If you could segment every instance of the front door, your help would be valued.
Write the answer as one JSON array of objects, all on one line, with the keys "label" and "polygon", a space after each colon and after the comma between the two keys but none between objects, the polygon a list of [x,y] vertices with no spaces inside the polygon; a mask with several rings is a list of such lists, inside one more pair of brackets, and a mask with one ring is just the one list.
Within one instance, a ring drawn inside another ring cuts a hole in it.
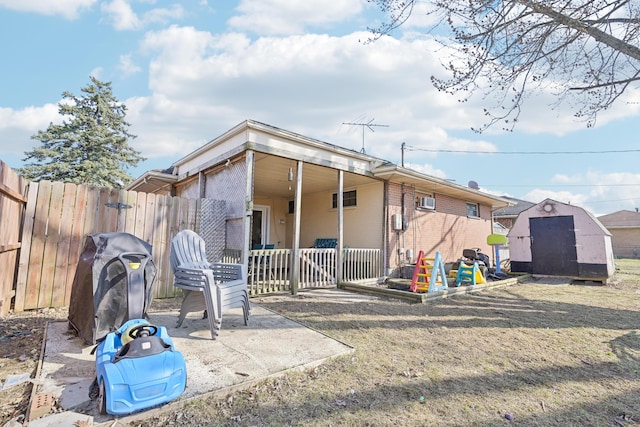
[{"label": "front door", "polygon": [[578,268],[574,222],[573,216],[554,216],[556,217],[529,218],[530,226],[532,265],[532,274],[567,276],[578,276]]}]

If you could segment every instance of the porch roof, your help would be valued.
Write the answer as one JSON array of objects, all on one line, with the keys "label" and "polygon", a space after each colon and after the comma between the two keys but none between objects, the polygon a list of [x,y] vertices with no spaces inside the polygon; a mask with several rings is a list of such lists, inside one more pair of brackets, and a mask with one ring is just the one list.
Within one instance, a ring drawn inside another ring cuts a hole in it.
[{"label": "porch roof", "polygon": [[165,171],[152,170],[146,172],[127,186],[126,188],[141,192],[161,194],[169,194],[173,185],[177,182],[178,176]]}]

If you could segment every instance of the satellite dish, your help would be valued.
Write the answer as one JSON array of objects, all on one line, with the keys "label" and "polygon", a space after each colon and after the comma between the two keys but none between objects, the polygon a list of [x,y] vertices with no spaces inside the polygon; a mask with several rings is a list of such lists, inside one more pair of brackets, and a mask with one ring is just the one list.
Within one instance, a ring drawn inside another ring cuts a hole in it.
[{"label": "satellite dish", "polygon": [[473,189],[475,190],[479,190],[479,186],[477,182],[472,180],[468,182],[468,187]]}]

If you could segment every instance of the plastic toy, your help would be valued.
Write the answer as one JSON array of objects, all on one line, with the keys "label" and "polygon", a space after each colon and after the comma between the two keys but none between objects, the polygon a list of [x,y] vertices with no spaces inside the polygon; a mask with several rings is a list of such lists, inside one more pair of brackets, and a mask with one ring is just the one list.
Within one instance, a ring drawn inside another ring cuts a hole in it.
[{"label": "plastic toy", "polygon": [[123,324],[119,329],[108,334],[96,347],[96,377],[93,388],[99,388],[92,394],[98,398],[98,407],[100,414],[124,415],[163,404],[177,398],[184,392],[186,385],[186,366],[183,354],[175,350],[172,340],[168,335],[165,327],[153,325],[142,319],[132,319]]}]

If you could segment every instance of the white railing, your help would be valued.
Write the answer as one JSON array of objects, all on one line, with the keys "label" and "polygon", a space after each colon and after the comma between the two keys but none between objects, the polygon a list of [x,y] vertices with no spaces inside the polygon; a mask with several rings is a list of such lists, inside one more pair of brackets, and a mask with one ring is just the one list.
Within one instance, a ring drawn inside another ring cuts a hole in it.
[{"label": "white railing", "polygon": [[328,249],[314,248],[305,248],[300,250],[301,265],[300,266],[300,277],[299,288],[308,288],[329,286],[336,284],[336,250],[332,248]]},{"label": "white railing", "polygon": [[383,273],[382,260],[382,252],[380,249],[358,248],[348,248],[343,250],[343,281],[348,282],[358,281],[377,278],[381,277]]},{"label": "white railing", "polygon": [[291,249],[265,249],[263,250],[251,250],[249,254],[249,258],[248,262],[249,266],[248,279],[250,294],[252,295],[289,290],[289,276],[291,253]]},{"label": "white railing", "polygon": [[[250,250],[248,262],[248,279],[250,295],[253,295],[291,290],[290,283],[291,249],[261,249],[263,250]],[[300,260],[299,289],[333,286],[337,283],[337,269],[336,250],[332,248],[304,248],[299,250]],[[382,253],[380,249],[354,248],[345,248],[343,252],[343,280],[351,282],[379,278],[382,274]]]}]

